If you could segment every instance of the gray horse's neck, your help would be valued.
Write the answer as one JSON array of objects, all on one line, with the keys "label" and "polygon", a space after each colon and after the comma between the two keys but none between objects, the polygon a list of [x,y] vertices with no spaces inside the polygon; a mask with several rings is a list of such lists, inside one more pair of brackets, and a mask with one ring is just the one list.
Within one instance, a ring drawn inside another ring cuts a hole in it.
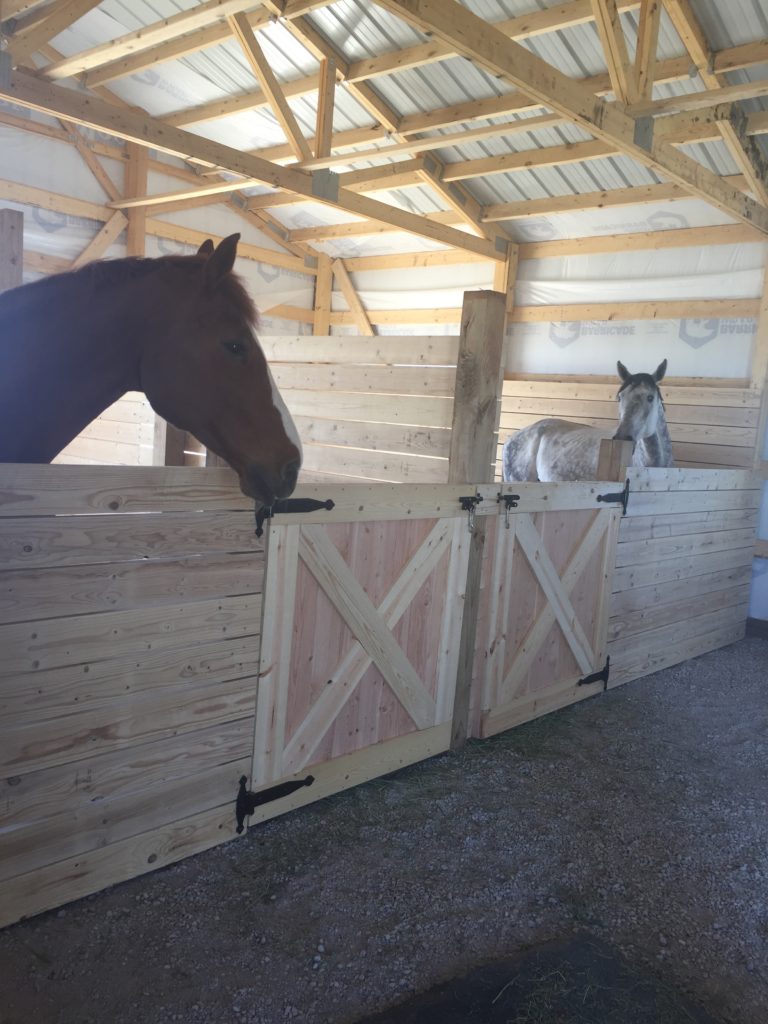
[{"label": "gray horse's neck", "polygon": [[669,467],[673,465],[672,448],[671,440],[663,410],[660,414],[656,433],[650,437],[642,438],[637,442],[633,455],[633,464],[639,466]]}]

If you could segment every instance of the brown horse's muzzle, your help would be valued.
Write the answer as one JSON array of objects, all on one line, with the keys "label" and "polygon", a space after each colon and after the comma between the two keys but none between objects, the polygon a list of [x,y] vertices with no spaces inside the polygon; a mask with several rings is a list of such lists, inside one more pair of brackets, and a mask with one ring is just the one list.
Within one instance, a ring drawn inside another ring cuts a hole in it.
[{"label": "brown horse's muzzle", "polygon": [[295,488],[301,463],[298,458],[283,465],[279,472],[257,464],[250,465],[241,479],[242,489],[251,497],[267,506],[271,506],[276,500],[288,497]]}]

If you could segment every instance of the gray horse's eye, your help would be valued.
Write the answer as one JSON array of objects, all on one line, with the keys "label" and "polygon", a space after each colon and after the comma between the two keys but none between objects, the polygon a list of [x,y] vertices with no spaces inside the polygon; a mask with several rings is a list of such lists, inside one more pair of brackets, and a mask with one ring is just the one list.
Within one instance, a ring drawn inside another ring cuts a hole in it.
[{"label": "gray horse's eye", "polygon": [[656,397],[652,394],[648,396],[648,402],[651,403],[654,401],[654,397]]}]

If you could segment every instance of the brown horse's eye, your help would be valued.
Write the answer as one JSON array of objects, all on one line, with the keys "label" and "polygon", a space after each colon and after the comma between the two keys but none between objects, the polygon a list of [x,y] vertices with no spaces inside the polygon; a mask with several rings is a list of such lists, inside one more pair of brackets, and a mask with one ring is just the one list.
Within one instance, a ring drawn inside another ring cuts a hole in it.
[{"label": "brown horse's eye", "polygon": [[247,349],[246,345],[244,343],[237,341],[228,341],[223,343],[225,349],[231,354],[237,357],[242,358],[246,355]]}]

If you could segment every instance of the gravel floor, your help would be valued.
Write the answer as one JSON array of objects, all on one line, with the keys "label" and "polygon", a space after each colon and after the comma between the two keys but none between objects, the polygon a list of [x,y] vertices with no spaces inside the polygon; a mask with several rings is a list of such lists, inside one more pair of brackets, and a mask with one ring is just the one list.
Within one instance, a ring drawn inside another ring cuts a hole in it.
[{"label": "gravel floor", "polygon": [[[252,829],[247,838],[0,932],[0,1021],[4,1024],[203,1024],[352,1023],[477,966],[547,943],[592,942],[718,1021],[755,1024],[768,1022],[768,794],[765,783],[768,758],[768,640],[749,639],[557,713],[484,743],[471,743],[461,755],[445,755]],[[589,1016],[589,1024],[621,1021],[621,1017]],[[557,1016],[559,1024],[587,1021],[585,1016]]]}]

